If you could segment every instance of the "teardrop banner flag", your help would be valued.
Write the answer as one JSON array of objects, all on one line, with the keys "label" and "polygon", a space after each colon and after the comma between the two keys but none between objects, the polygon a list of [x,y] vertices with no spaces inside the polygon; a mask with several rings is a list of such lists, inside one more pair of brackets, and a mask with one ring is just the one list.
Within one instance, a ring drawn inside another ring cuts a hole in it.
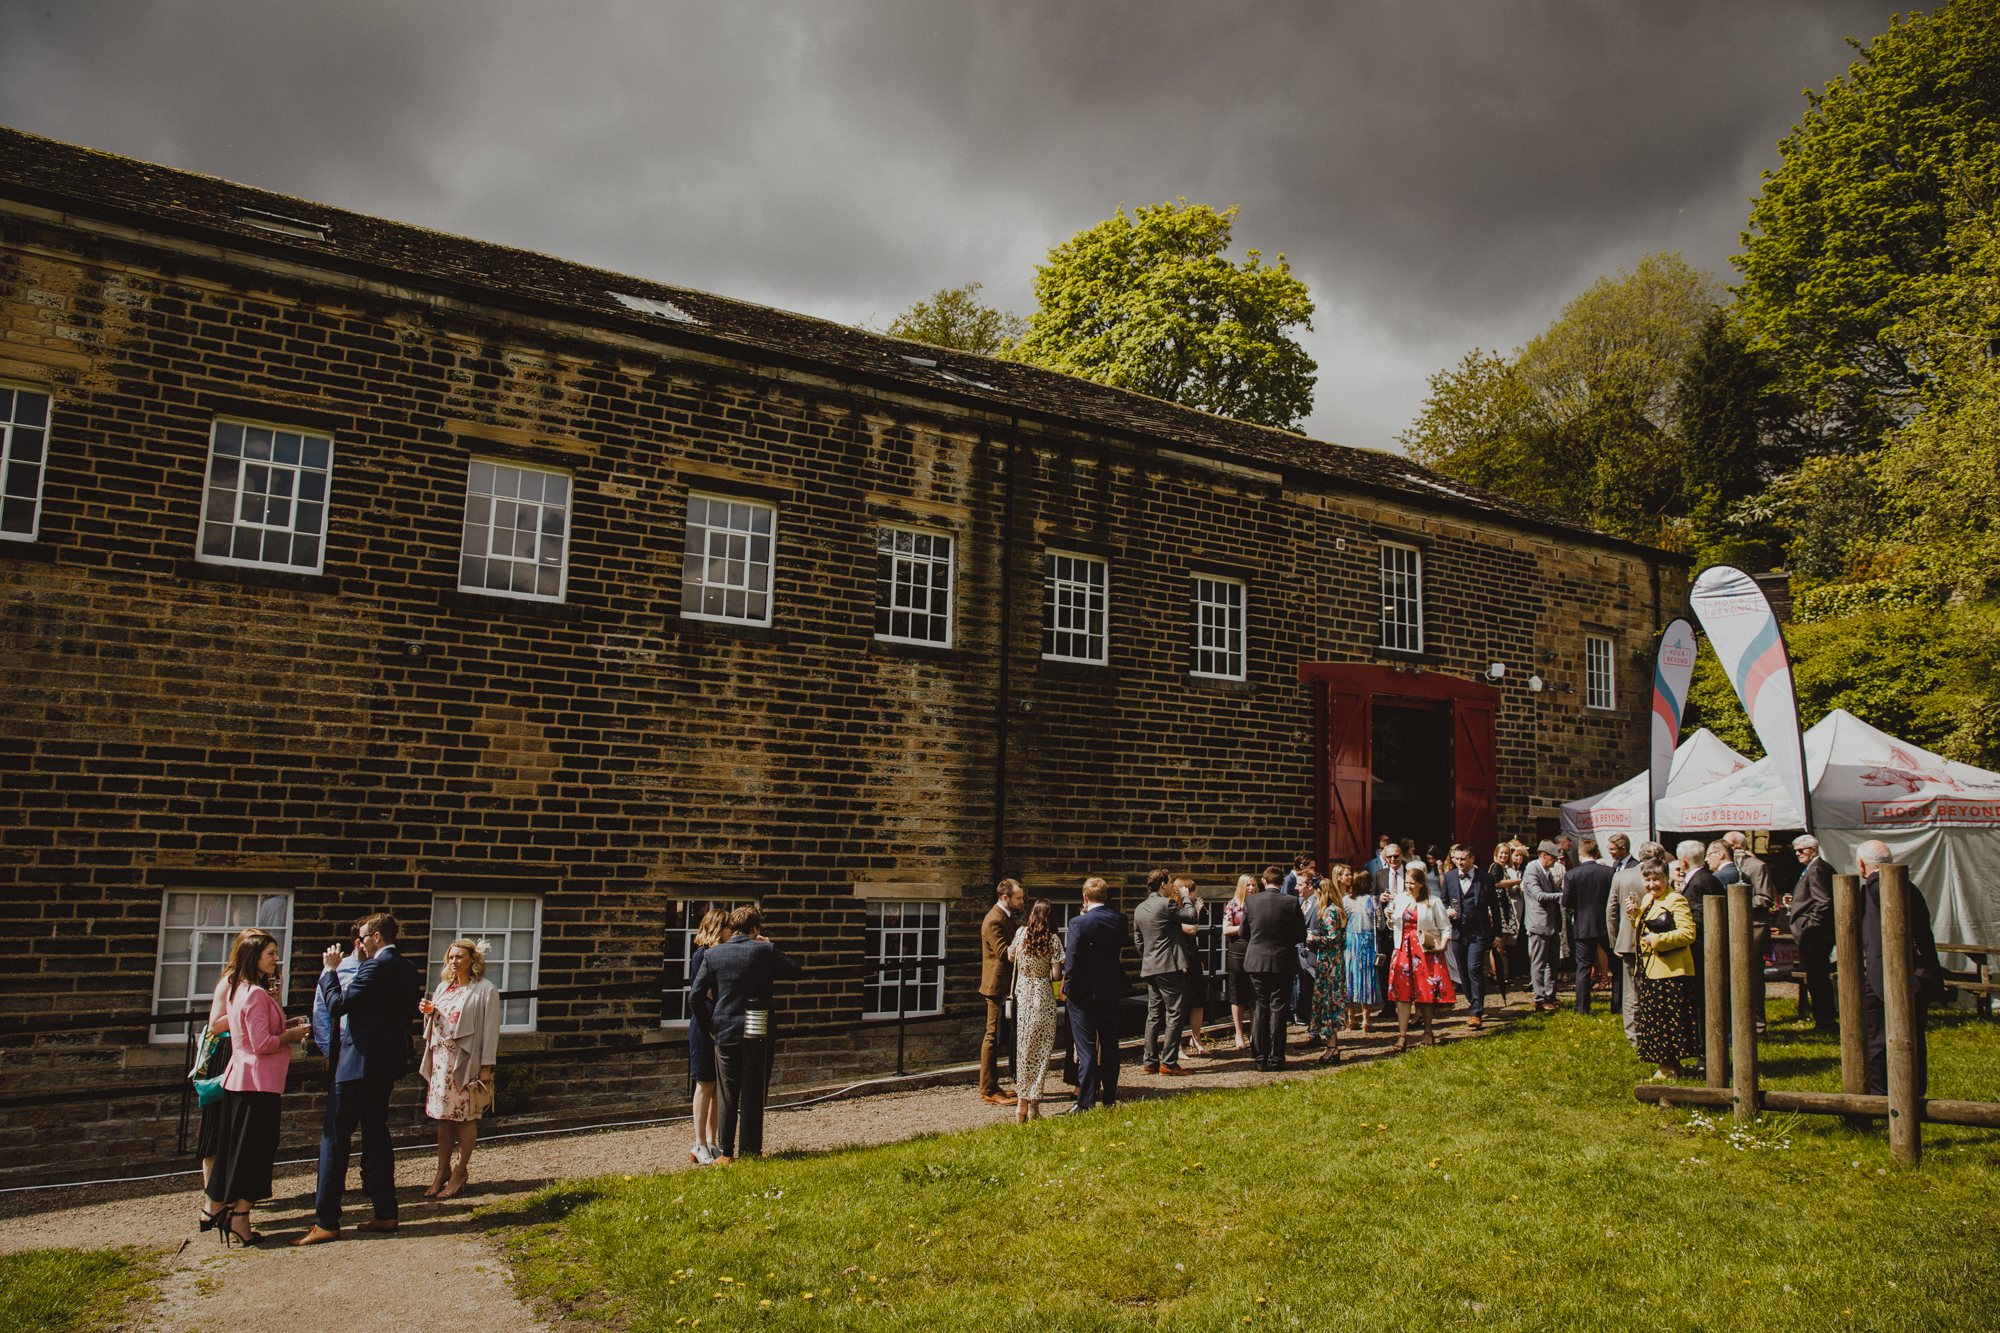
[{"label": "teardrop banner flag", "polygon": [[1730,566],[1710,566],[1696,578],[1689,600],[1777,773],[1781,786],[1793,799],[1809,831],[1812,823],[1802,735],[1791,666],[1776,615],[1764,593],[1746,573]]},{"label": "teardrop banner flag", "polygon": [[1666,627],[1656,647],[1652,705],[1649,796],[1647,807],[1647,829],[1649,841],[1658,839],[1656,812],[1658,802],[1665,796],[1670,779],[1686,700],[1697,653],[1694,629],[1686,620],[1677,618]]}]

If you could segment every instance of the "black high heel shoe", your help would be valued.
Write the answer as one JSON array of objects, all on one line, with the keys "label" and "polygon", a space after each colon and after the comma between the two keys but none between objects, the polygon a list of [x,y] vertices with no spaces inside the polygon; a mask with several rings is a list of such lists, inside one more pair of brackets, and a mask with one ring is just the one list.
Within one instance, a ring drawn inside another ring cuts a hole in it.
[{"label": "black high heel shoe", "polygon": [[221,1229],[221,1237],[224,1248],[228,1248],[232,1243],[252,1247],[261,1245],[266,1238],[260,1233],[247,1229],[243,1232],[236,1231],[233,1225],[233,1219],[237,1217],[248,1219],[252,1210],[246,1209],[230,1213],[231,1224]]},{"label": "black high heel shoe", "polygon": [[207,1232],[216,1228],[221,1219],[229,1215],[229,1210],[225,1207],[210,1211],[205,1209],[200,1211],[198,1221],[200,1232]]}]

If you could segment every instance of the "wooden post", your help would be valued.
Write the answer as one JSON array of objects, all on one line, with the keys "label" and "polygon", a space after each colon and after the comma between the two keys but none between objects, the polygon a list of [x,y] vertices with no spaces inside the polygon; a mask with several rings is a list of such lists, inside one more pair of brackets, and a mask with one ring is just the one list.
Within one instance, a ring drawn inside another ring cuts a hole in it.
[{"label": "wooden post", "polygon": [[1703,900],[1703,919],[1701,923],[1703,954],[1701,967],[1704,998],[1706,1087],[1717,1088],[1728,1086],[1724,1067],[1727,1059],[1726,1005],[1727,985],[1727,933],[1723,900],[1712,894]]},{"label": "wooden post", "polygon": [[1907,869],[1898,863],[1881,865],[1879,883],[1884,1017],[1887,1040],[1889,1131],[1892,1155],[1898,1163],[1914,1166],[1921,1162],[1920,1090],[1916,1085],[1913,1027],[1922,1017],[1916,1010],[1912,988],[1907,899]]},{"label": "wooden post", "polygon": [[1729,987],[1732,1049],[1732,1079],[1734,1118],[1740,1122],[1752,1120],[1758,1112],[1757,1053],[1754,1005],[1756,979],[1752,969],[1762,965],[1755,946],[1751,886],[1743,880],[1728,886]]},{"label": "wooden post", "polygon": [[1836,935],[1842,1090],[1849,1095],[1863,1094],[1866,1084],[1865,1067],[1864,980],[1861,937],[1861,916],[1857,876],[1850,874],[1833,876],[1833,901]]}]

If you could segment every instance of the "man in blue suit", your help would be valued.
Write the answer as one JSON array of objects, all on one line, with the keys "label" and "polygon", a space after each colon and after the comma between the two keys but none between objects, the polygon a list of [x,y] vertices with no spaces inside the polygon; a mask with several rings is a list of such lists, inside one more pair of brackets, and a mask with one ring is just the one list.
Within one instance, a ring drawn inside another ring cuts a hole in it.
[{"label": "man in blue suit", "polygon": [[1119,1063],[1119,1006],[1129,987],[1120,956],[1127,929],[1125,916],[1107,904],[1108,888],[1102,877],[1090,877],[1082,886],[1083,910],[1069,922],[1066,935],[1064,992],[1069,1012],[1077,1070],[1078,1095],[1070,1112],[1084,1112],[1100,1104],[1109,1107],[1117,1103]]},{"label": "man in blue suit", "polygon": [[388,1117],[390,1095],[395,1081],[408,1071],[409,1036],[423,990],[420,975],[395,947],[400,927],[393,916],[378,913],[361,922],[356,949],[365,959],[343,986],[338,974],[344,955],[338,944],[326,950],[317,990],[329,1018],[330,1032],[338,1032],[338,1054],[323,1126],[313,1227],[295,1245],[308,1245],[338,1239],[342,1196],[356,1127],[362,1134],[361,1181],[374,1207],[374,1217],[357,1225],[359,1231],[394,1232],[398,1215]]},{"label": "man in blue suit", "polygon": [[762,1156],[764,1115],[771,1060],[769,1016],[775,982],[800,978],[803,966],[761,936],[761,911],[753,906],[740,906],[730,914],[730,938],[708,949],[691,986],[693,1021],[715,1044],[720,1104],[718,1165],[728,1165],[739,1155],[754,1158]]},{"label": "man in blue suit", "polygon": [[1468,1027],[1476,1029],[1483,1025],[1487,957],[1495,940],[1504,935],[1500,896],[1485,868],[1477,866],[1469,846],[1456,842],[1450,849],[1451,868],[1443,874],[1440,895],[1453,926],[1448,947],[1462,978],[1469,1006]]}]

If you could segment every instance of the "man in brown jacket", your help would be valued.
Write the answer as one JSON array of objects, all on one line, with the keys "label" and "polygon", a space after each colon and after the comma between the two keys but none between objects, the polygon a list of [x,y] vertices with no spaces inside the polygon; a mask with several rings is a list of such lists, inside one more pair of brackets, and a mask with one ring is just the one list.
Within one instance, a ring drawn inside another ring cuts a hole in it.
[{"label": "man in brown jacket", "polygon": [[981,979],[979,992],[986,1002],[986,1023],[980,1052],[980,1094],[983,1100],[994,1105],[1013,1105],[1014,1096],[1001,1088],[997,1070],[999,1045],[1004,1007],[1012,991],[1013,970],[1007,956],[1016,928],[1016,919],[1024,905],[1024,891],[1019,882],[1007,877],[996,886],[996,901],[981,923]]}]

